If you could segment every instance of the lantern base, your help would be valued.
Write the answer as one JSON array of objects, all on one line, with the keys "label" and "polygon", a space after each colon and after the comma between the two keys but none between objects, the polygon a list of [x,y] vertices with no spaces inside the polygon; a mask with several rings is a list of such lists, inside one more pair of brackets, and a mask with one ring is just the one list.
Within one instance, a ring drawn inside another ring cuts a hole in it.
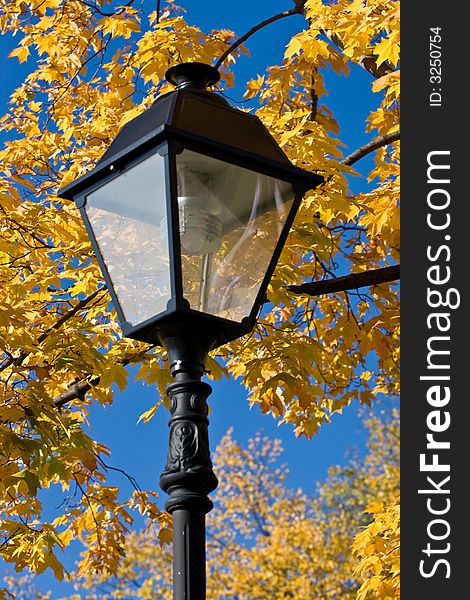
[{"label": "lantern base", "polygon": [[[166,347],[171,356],[176,356],[179,351],[184,352],[182,343],[177,340],[184,340],[188,344],[192,338],[191,348],[200,354],[202,346],[207,344],[207,349],[203,357],[205,362],[208,352],[217,347],[241,337],[251,332],[255,324],[255,320],[248,317],[244,318],[240,323],[205,313],[189,308],[189,304],[184,300],[177,304],[172,299],[168,304],[166,311],[137,325],[121,321],[121,328],[124,336],[151,344],[156,344]],[[190,350],[189,355],[194,356]]]},{"label": "lantern base", "polygon": [[210,327],[202,327],[183,323],[178,325],[170,324],[161,326],[154,332],[162,346],[167,350],[169,358],[171,372],[176,381],[181,381],[183,373],[188,375],[190,380],[200,380],[205,371],[205,365],[209,351],[216,347],[217,343],[217,335],[211,331]]}]

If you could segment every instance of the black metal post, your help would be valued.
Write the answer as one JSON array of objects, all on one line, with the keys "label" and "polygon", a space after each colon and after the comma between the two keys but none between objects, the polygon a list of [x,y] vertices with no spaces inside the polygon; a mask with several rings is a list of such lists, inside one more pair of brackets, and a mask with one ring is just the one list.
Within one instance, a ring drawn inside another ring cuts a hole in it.
[{"label": "black metal post", "polygon": [[212,390],[208,384],[201,381],[204,371],[206,357],[214,342],[213,338],[205,332],[182,327],[159,332],[159,338],[168,350],[171,371],[176,381],[166,388],[170,399],[169,444],[167,464],[160,478],[160,487],[170,495],[165,507],[173,519],[173,600],[206,600],[206,584],[205,515],[214,507],[207,495],[217,487],[218,481],[213,472],[209,449],[207,407],[206,400]]}]

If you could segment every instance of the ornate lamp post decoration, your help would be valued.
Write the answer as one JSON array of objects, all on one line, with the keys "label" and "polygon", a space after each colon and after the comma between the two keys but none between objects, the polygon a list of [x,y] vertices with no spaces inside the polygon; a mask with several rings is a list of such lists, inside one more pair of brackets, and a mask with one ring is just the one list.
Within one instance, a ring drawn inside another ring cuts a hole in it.
[{"label": "ornate lamp post decoration", "polygon": [[174,600],[205,600],[205,515],[213,506],[208,496],[218,485],[212,469],[208,439],[207,398],[212,388],[202,380],[208,351],[252,331],[271,277],[303,195],[323,182],[321,177],[293,166],[257,117],[238,110],[207,88],[216,84],[221,76],[215,68],[201,63],[182,63],[167,70],[166,77],[177,89],[159,98],[146,112],[125,125],[94,169],[61,190],[60,197],[74,200],[81,213],[115,306],[124,336],[166,347],[174,382],[168,388],[171,414],[168,459],[159,486],[170,495],[165,507],[173,516]]}]

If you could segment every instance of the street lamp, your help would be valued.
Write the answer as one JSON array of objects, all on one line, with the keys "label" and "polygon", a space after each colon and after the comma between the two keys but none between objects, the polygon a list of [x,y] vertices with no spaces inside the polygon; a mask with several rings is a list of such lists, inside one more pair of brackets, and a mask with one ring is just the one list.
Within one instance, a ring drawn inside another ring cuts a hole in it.
[{"label": "street lamp", "polygon": [[208,352],[253,330],[266,290],[303,195],[324,181],[320,176],[295,168],[257,117],[234,108],[207,88],[219,82],[219,71],[208,65],[195,62],[176,65],[167,71],[166,77],[177,89],[160,97],[145,113],[126,124],[95,167],[59,192],[60,197],[74,200],[81,213],[114,304],[124,336],[165,347],[168,352],[171,372],[176,381],[167,387],[171,410],[168,458],[159,486],[170,495],[165,507],[173,516],[173,575],[175,600],[203,600],[205,596],[205,515],[213,506],[208,494],[218,486],[210,458],[206,400],[212,389],[202,380]]}]

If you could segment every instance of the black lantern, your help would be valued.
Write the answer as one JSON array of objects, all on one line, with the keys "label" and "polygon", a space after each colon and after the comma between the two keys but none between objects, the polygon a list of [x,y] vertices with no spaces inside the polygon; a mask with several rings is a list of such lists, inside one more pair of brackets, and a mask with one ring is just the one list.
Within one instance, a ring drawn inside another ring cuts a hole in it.
[{"label": "black lantern", "polygon": [[177,89],[159,98],[146,112],[125,125],[97,165],[89,172],[61,190],[58,196],[74,200],[83,218],[116,309],[124,336],[165,346],[169,352],[172,372],[176,380],[168,389],[171,400],[170,439],[168,461],[159,484],[171,495],[166,507],[174,516],[174,599],[205,599],[204,536],[204,514],[213,507],[207,495],[217,484],[209,457],[206,398],[211,390],[201,379],[208,351],[253,330],[270,279],[304,193],[324,181],[320,176],[295,168],[257,117],[233,108],[220,96],[206,89],[219,81],[218,70],[202,63],[185,63],[170,68],[165,76]]},{"label": "black lantern", "polygon": [[125,125],[103,157],[91,171],[60,191],[60,197],[74,199],[81,212],[116,308],[124,336],[154,343],[162,326],[185,323],[212,329],[218,346],[252,330],[276,263],[302,196],[322,181],[320,177],[293,166],[257,117],[233,108],[217,94],[205,90],[219,80],[219,73],[212,67],[199,63],[186,63],[170,68],[166,78],[177,86],[176,90],[159,98],[148,111]]}]

